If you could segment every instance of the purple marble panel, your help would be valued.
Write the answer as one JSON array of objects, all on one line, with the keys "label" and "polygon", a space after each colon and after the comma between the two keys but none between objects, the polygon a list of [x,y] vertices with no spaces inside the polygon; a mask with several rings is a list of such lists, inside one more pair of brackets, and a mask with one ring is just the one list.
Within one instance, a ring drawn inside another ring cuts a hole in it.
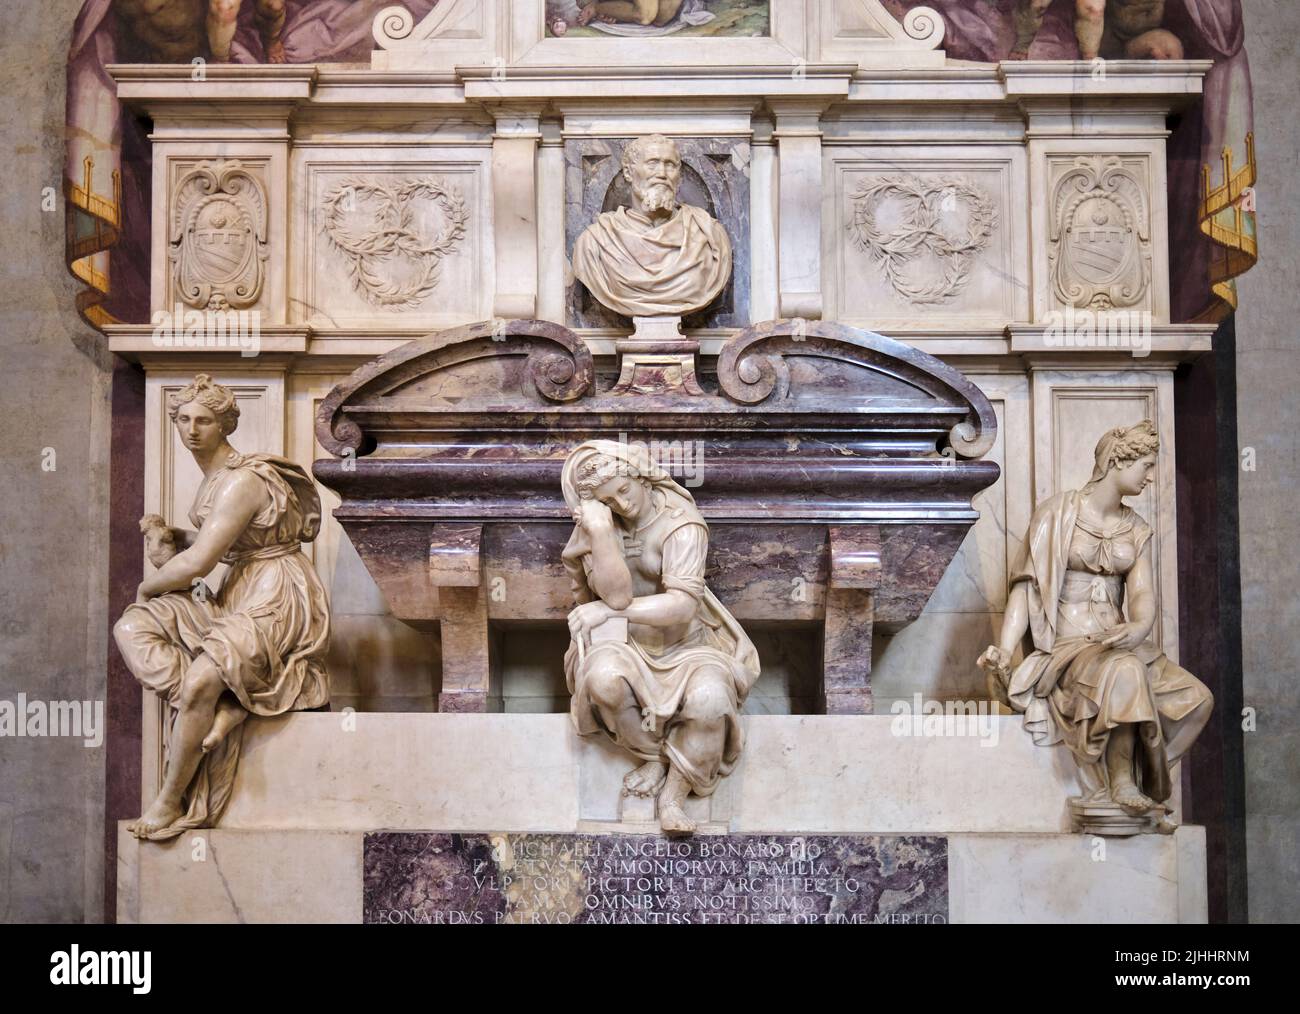
[{"label": "purple marble panel", "polygon": [[936,836],[827,835],[777,836],[708,835],[677,839],[651,835],[511,834],[507,835],[380,832],[367,835],[364,844],[364,922],[383,924],[599,923],[627,924],[754,923],[853,924],[905,925],[948,922],[948,839]]}]

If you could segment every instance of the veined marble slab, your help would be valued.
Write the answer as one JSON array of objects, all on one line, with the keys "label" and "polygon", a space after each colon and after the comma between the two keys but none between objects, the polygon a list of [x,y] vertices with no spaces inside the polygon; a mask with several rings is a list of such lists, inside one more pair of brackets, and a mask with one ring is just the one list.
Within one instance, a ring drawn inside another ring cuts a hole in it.
[{"label": "veined marble slab", "polygon": [[672,839],[659,835],[473,835],[409,832],[381,832],[364,836],[364,922],[376,924],[635,924],[658,925],[773,923],[914,925],[949,922],[947,840],[937,836],[753,836],[719,835]]}]

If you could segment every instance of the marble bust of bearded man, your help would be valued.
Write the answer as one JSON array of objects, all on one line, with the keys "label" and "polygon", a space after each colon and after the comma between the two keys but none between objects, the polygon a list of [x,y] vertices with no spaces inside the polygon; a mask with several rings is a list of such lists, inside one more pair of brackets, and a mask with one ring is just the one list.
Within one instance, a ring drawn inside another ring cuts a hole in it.
[{"label": "marble bust of bearded man", "polygon": [[573,272],[603,306],[629,317],[679,316],[706,306],[718,296],[731,276],[732,248],[724,227],[701,208],[679,203],[677,194],[681,179],[681,157],[676,143],[662,134],[637,138],[623,150],[622,173],[631,189],[633,205],[601,214],[576,240],[572,258]]}]

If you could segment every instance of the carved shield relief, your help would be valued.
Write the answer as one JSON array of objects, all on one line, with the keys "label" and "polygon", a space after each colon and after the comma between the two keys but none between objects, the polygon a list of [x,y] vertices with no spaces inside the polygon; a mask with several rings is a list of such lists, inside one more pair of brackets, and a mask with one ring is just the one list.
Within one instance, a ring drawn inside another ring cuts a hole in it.
[{"label": "carved shield relief", "polygon": [[237,160],[201,162],[184,174],[174,187],[169,255],[177,299],[192,307],[209,310],[244,309],[256,303],[263,289],[267,255],[267,198],[262,182]]},{"label": "carved shield relief", "polygon": [[1142,182],[1118,157],[1079,158],[1055,183],[1049,255],[1052,282],[1057,297],[1067,306],[1104,310],[1131,307],[1142,302],[1150,287],[1152,258],[1148,199]]}]

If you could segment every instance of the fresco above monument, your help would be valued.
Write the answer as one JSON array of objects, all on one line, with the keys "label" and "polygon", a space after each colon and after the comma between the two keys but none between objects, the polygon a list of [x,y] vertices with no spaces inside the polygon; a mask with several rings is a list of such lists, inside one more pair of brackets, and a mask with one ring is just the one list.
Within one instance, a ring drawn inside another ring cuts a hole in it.
[{"label": "fresco above monument", "polygon": [[[148,213],[151,154],[141,122],[122,115],[104,66],[114,63],[366,63],[375,49],[374,16],[393,5],[391,0],[199,0],[156,4],[132,0],[85,0],[73,32],[69,53],[65,185],[69,222],[65,260],[83,286],[77,309],[92,326],[148,318]],[[1185,113],[1171,138],[1168,183],[1172,247],[1184,251],[1183,268],[1172,280],[1172,320],[1216,322],[1237,306],[1234,278],[1253,267],[1257,257],[1253,203],[1242,196],[1255,182],[1252,95],[1240,0],[1109,0],[1102,22],[1101,58],[1116,56],[1119,40],[1157,42],[1128,50],[1129,58],[1174,57],[1213,60],[1201,101]],[[944,24],[943,48],[949,59],[993,63],[1007,59],[1074,60],[1092,47],[1098,21],[1076,24],[1076,0],[983,0],[880,0],[880,5],[900,21],[926,7],[940,11]],[[545,0],[546,37],[670,36],[706,38],[771,36],[771,0],[629,0],[588,4],[580,0]],[[433,13],[437,0],[404,0],[413,24]]]},{"label": "fresco above monument", "polygon": [[770,35],[770,0],[546,0],[547,37],[618,37],[645,38],[671,35],[706,37],[759,37]]}]

